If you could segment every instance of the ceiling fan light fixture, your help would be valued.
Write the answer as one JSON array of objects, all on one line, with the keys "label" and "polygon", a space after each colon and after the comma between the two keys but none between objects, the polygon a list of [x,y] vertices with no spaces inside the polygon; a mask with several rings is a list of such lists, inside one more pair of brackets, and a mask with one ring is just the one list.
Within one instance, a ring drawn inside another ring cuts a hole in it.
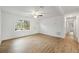
[{"label": "ceiling fan light fixture", "polygon": [[39,17],[35,15],[32,17],[37,18]]},{"label": "ceiling fan light fixture", "polygon": [[35,10],[33,10],[32,14],[34,18],[36,18],[40,17],[44,15],[44,13],[41,9],[43,8],[41,6],[39,9]]}]

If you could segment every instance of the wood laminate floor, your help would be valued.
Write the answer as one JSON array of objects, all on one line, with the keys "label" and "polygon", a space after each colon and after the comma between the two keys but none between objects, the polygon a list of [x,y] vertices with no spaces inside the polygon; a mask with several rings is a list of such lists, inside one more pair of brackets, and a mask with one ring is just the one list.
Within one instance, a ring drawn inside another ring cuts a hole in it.
[{"label": "wood laminate floor", "polygon": [[79,45],[78,42],[76,42],[73,38],[69,36],[65,36],[65,38],[63,39],[59,38],[46,35],[42,34],[37,34],[30,36],[16,39],[15,39],[3,41],[1,46],[0,47],[0,52],[3,53],[10,53],[8,52],[13,53],[22,53],[20,52],[25,53],[33,53],[31,52],[36,53],[70,53],[75,52],[73,53],[79,52],[78,45]]}]

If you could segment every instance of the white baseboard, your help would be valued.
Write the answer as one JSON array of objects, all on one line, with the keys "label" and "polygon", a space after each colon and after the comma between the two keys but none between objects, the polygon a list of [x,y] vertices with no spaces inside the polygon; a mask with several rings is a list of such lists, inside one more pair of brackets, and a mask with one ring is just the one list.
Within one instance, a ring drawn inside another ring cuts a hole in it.
[{"label": "white baseboard", "polygon": [[3,38],[2,41],[7,40],[19,38],[30,36],[36,34],[37,34],[39,33],[36,33],[32,34],[20,36],[11,37]]},{"label": "white baseboard", "polygon": [[[2,39],[2,40],[1,42],[0,40],[0,45],[2,41],[11,39],[22,38],[20,37],[30,36],[35,34],[39,34],[38,33],[34,33],[34,34],[27,35],[15,37],[10,37]],[[55,37],[64,38],[64,36],[60,36],[47,34],[45,33],[40,33],[43,34]]]},{"label": "white baseboard", "polygon": [[64,38],[64,36],[52,35],[45,33],[41,33],[43,34],[55,37]]}]

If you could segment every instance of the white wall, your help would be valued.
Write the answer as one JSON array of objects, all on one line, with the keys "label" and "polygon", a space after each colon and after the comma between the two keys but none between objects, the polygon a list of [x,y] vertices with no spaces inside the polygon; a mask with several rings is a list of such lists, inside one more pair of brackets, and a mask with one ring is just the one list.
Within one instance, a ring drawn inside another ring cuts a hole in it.
[{"label": "white wall", "polygon": [[79,43],[79,16],[78,14],[76,21],[76,32],[78,40]]},{"label": "white wall", "polygon": [[40,31],[41,33],[53,36],[62,37],[63,39],[64,35],[64,17],[62,16],[58,16],[60,17],[54,17],[56,18],[51,17],[53,18],[42,19],[40,22],[40,26],[41,30]]},{"label": "white wall", "polygon": [[[4,40],[10,38],[23,36],[37,33],[39,32],[39,24],[37,20],[33,18],[23,16],[14,14],[10,12],[2,11],[2,39]],[[15,31],[15,25],[18,20],[19,20],[22,19],[30,21],[30,27],[31,25],[30,30],[22,31]]]},{"label": "white wall", "polygon": [[1,8],[0,10],[0,44],[1,42]]},{"label": "white wall", "polygon": [[[1,14],[2,18],[2,32],[1,30],[2,34],[1,33],[2,37],[3,40],[10,38],[18,37],[22,36],[29,35],[37,33],[41,33],[53,36],[62,37],[64,37],[64,17],[62,16],[57,17],[53,18],[54,17],[48,18],[44,18],[40,20],[40,24],[39,25],[39,20],[37,19],[31,18],[33,17],[29,17],[22,15],[20,15],[5,11],[2,11],[2,16]],[[30,21],[30,27],[31,25],[30,30],[22,31],[15,31],[15,25],[18,20],[19,20],[22,19]]]}]

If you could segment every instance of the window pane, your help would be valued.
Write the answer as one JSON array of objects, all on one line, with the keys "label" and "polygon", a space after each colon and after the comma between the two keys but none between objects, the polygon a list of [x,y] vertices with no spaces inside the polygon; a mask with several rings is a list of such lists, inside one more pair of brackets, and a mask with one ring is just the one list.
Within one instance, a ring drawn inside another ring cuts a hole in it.
[{"label": "window pane", "polygon": [[16,26],[15,30],[30,30],[30,22],[25,20],[19,20],[16,25],[15,28]]}]

